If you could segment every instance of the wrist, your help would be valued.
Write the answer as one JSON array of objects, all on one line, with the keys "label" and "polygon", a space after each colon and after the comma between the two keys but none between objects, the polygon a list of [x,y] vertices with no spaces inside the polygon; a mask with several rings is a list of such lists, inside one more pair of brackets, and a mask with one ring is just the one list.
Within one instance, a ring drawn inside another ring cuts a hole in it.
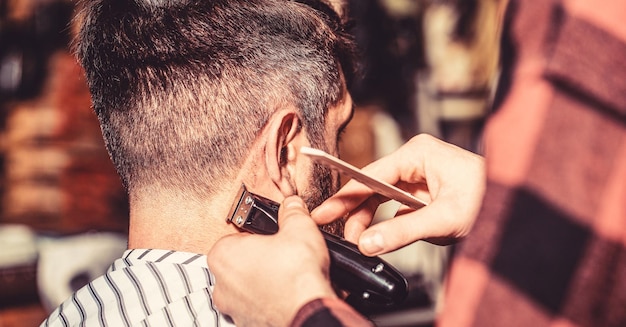
[{"label": "wrist", "polygon": [[331,298],[320,298],[310,301],[304,305],[298,310],[296,315],[289,326],[293,327],[328,325],[355,326],[374,326],[371,322],[362,316],[346,303],[336,297]]},{"label": "wrist", "polygon": [[294,295],[291,305],[289,317],[293,319],[301,308],[314,300],[323,298],[328,299],[335,299],[338,297],[327,278],[321,273],[304,273],[299,275],[294,286]]}]

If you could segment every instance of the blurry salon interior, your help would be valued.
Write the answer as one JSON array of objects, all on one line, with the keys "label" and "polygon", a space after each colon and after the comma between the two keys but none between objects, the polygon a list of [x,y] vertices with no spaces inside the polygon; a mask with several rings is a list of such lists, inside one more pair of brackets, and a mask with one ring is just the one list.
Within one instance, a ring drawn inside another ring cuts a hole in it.
[{"label": "blurry salon interior", "polygon": [[[90,107],[90,98],[83,74],[71,53],[70,46],[74,29],[72,22],[76,0],[0,0],[0,327],[38,326],[52,310],[76,290],[103,273],[126,248],[128,206],[125,193],[104,148],[97,120]],[[491,0],[348,0],[344,12],[354,21],[353,31],[361,57],[361,79],[350,89],[357,110],[342,139],[341,158],[360,168],[390,152],[417,133],[428,133],[478,153],[482,127],[489,105],[498,71],[498,31],[503,1]],[[432,326],[435,313],[443,295],[442,285],[452,248],[418,242],[382,257],[405,275],[409,282],[409,295],[402,305],[390,309],[361,308],[378,326]],[[379,208],[377,221],[390,217],[398,204],[391,202]]]}]

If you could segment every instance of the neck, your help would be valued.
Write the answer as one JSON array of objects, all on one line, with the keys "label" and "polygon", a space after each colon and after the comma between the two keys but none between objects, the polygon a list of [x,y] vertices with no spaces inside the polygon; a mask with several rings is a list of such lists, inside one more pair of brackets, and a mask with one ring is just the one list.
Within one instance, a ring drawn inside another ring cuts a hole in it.
[{"label": "neck", "polygon": [[207,254],[217,240],[227,235],[239,232],[234,225],[226,222],[227,216],[236,195],[242,183],[246,184],[250,189],[276,201],[282,201],[283,196],[267,175],[267,169],[264,164],[264,150],[255,145],[236,177],[232,179],[232,183],[227,183],[218,190],[212,196],[202,199],[175,191],[165,191],[156,187],[131,193],[130,202],[129,248],[142,248],[165,249],[203,254]]},{"label": "neck", "polygon": [[238,232],[235,226],[226,222],[227,215],[239,185],[233,185],[233,187],[227,187],[210,198],[201,200],[194,197],[188,197],[175,192],[144,191],[130,196],[129,248],[142,248],[165,249],[205,254],[209,251],[217,240],[226,235]]}]

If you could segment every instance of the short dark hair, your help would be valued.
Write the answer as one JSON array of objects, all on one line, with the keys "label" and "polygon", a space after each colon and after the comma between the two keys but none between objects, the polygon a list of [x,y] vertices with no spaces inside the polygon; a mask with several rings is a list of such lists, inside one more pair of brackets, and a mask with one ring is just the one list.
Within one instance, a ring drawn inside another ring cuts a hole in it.
[{"label": "short dark hair", "polygon": [[225,178],[233,178],[247,155],[249,147],[271,115],[281,105],[291,105],[300,110],[303,127],[313,144],[322,144],[326,112],[346,95],[345,79],[350,79],[353,71],[353,44],[341,20],[329,6],[321,1],[253,0],[94,0],[83,3],[78,19],[81,26],[75,45],[77,56],[85,70],[92,97],[93,106],[100,122],[106,146],[127,190],[156,184],[201,195],[209,194],[223,183]]}]

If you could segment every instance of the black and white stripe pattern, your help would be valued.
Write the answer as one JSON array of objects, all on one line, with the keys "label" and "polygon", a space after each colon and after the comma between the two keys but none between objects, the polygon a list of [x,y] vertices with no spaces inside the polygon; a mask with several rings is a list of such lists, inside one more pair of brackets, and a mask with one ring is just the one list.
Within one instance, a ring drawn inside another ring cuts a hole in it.
[{"label": "black and white stripe pattern", "polygon": [[209,272],[205,256],[199,254],[162,250],[153,250],[136,249],[126,251],[122,257],[113,263],[106,274],[98,278],[79,290],[57,308],[41,326],[165,326],[233,326],[229,319],[222,315],[214,308],[211,294],[214,282],[213,275]]}]

